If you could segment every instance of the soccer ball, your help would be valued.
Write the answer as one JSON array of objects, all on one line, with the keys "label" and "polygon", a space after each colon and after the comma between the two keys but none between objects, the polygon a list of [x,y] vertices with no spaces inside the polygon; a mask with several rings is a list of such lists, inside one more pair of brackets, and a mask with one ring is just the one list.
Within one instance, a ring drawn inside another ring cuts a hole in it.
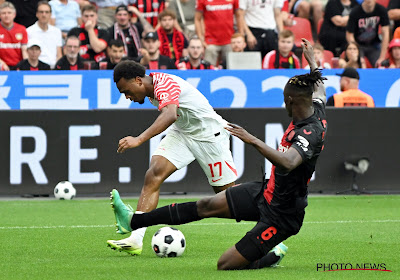
[{"label": "soccer ball", "polygon": [[153,250],[157,256],[162,257],[178,257],[182,255],[185,249],[186,245],[185,237],[182,232],[175,228],[171,227],[163,227],[158,230],[153,236],[151,242]]},{"label": "soccer ball", "polygon": [[61,181],[55,186],[54,191],[55,198],[61,200],[69,200],[73,199],[76,195],[76,190],[72,184],[68,181]]}]

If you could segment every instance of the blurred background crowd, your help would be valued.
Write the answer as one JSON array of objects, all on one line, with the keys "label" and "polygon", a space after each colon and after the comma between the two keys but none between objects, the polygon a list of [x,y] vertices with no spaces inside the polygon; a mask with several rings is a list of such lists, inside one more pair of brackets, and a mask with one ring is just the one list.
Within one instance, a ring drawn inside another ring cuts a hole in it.
[{"label": "blurred background crowd", "polygon": [[307,64],[302,55],[300,40],[306,37],[314,46],[316,60],[320,68],[400,68],[400,0],[318,0],[99,0],[95,1],[77,0],[53,0],[49,1],[23,0],[0,1],[0,61],[2,70],[46,70],[113,69],[118,62],[125,59],[135,60],[149,69],[253,69],[308,68]]}]

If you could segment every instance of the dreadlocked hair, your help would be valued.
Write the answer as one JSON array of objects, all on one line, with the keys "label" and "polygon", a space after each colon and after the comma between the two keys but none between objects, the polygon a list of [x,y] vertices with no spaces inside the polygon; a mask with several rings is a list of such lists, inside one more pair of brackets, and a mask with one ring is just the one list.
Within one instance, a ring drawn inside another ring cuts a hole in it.
[{"label": "dreadlocked hair", "polygon": [[289,79],[288,84],[289,85],[293,86],[298,90],[300,90],[306,92],[311,95],[312,95],[314,89],[314,85],[316,85],[318,81],[322,82],[323,84],[323,80],[327,80],[327,78],[323,77],[321,72],[320,69],[314,69],[312,72],[310,69],[310,73],[301,75],[297,75]]}]

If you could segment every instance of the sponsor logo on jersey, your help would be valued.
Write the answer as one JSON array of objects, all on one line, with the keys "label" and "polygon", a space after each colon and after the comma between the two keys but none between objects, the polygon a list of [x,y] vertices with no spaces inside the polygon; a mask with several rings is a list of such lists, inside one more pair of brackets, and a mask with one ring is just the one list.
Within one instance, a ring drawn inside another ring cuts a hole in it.
[{"label": "sponsor logo on jersey", "polygon": [[23,34],[21,33],[16,33],[15,36],[16,39],[20,41],[21,40],[23,39]]},{"label": "sponsor logo on jersey", "polygon": [[222,5],[206,5],[206,10],[209,11],[230,10],[234,9],[232,4],[224,4]]},{"label": "sponsor logo on jersey", "polygon": [[304,152],[307,152],[308,150],[309,143],[307,139],[300,135],[298,137],[299,141],[295,143],[299,146],[299,147],[303,149]]}]

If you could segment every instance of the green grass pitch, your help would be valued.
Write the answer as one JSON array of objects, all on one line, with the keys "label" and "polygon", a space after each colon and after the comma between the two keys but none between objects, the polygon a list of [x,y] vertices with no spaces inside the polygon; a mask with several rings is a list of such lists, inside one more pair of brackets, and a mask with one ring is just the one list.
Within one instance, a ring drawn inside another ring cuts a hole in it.
[{"label": "green grass pitch", "polygon": [[[400,196],[392,196],[322,196],[310,197],[304,224],[299,234],[286,240],[285,244],[289,247],[288,253],[281,263],[282,267],[248,271],[216,271],[216,264],[219,257],[226,249],[238,241],[255,223],[249,222],[237,223],[231,220],[221,219],[207,219],[190,224],[177,226],[185,235],[187,243],[186,251],[181,258],[160,259],[151,250],[151,237],[160,226],[149,227],[144,242],[144,249],[141,256],[135,257],[111,250],[106,245],[106,239],[119,239],[124,237],[115,233],[113,213],[107,199],[81,199],[69,201],[43,200],[0,200],[0,271],[0,279],[193,279],[315,279],[400,279]],[[373,271],[337,271],[329,272],[317,271],[317,263],[330,264],[334,263],[369,264],[385,264],[386,269],[393,272]],[[160,199],[160,206],[175,202],[192,201],[196,199],[177,199]],[[124,200],[134,206],[137,200],[133,199]]]}]

